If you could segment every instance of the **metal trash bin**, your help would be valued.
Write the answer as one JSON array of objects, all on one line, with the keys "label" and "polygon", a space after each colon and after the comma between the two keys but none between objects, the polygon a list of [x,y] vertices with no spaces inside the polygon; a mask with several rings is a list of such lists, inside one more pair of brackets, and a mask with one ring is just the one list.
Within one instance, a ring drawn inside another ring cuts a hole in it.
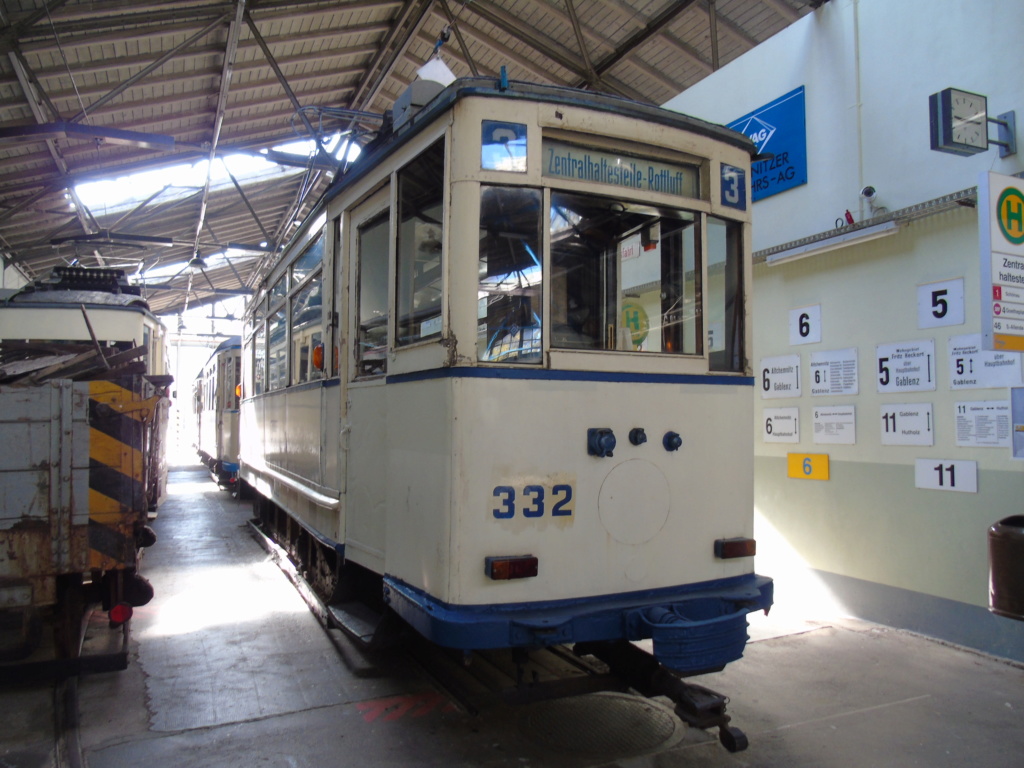
[{"label": "metal trash bin", "polygon": [[1016,515],[1004,519],[992,525],[988,532],[990,589],[989,594],[990,611],[1001,616],[1024,621],[1024,515]]}]

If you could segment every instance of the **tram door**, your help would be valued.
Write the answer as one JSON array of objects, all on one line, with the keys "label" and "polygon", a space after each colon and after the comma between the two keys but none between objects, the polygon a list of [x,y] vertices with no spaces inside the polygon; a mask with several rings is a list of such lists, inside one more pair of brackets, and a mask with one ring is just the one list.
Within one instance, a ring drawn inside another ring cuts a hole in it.
[{"label": "tram door", "polygon": [[347,434],[346,457],[346,497],[345,528],[346,558],[381,572],[384,567],[386,516],[388,438],[385,379],[388,364],[389,304],[389,273],[391,234],[389,202],[389,191],[386,187],[352,212],[348,229],[348,245],[352,268],[349,306],[355,333],[351,352],[354,369],[348,391],[350,428]]}]

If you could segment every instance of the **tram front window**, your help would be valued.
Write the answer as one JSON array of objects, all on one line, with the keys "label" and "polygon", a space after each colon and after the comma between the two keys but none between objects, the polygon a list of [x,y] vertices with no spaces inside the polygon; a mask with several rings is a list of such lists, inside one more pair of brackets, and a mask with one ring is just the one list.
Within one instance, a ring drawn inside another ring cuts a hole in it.
[{"label": "tram front window", "polygon": [[440,140],[398,173],[399,220],[398,224],[396,310],[397,329],[396,346],[405,346],[441,336],[442,327],[443,221],[445,191],[444,180],[444,143]]},{"label": "tram front window", "polygon": [[494,362],[539,363],[542,358],[542,293],[541,226],[542,194],[538,189],[491,186],[483,186],[481,192],[479,262],[477,358],[482,361]]},{"label": "tram front window", "polygon": [[552,192],[550,216],[551,263],[551,343],[554,348],[692,354],[702,354],[700,269],[696,217],[693,213],[645,206],[601,197]]}]

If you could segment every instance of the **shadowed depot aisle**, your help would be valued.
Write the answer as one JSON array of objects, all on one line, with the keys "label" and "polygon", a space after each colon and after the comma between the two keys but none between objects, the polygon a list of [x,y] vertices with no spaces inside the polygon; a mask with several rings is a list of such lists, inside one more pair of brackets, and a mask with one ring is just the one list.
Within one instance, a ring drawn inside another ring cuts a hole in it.
[{"label": "shadowed depot aisle", "polygon": [[[514,707],[495,704],[475,716],[459,710],[399,649],[368,657],[336,631],[325,631],[282,572],[248,532],[251,507],[218,490],[202,467],[173,470],[169,498],[154,525],[160,540],[146,555],[143,570],[156,589],[156,599],[135,614],[130,668],[122,673],[85,677],[79,682],[80,747],[89,768],[180,766],[402,766],[406,765],[699,767],[704,766],[1019,766],[1024,749],[1024,669],[895,630],[847,619],[797,616],[784,610],[754,620],[746,656],[720,673],[697,681],[730,695],[733,720],[750,738],[749,750],[730,755],[712,734],[683,726],[665,700],[648,700],[625,694],[599,694]],[[779,608],[785,605],[785,585],[780,583]],[[5,711],[13,699],[0,690]]]}]

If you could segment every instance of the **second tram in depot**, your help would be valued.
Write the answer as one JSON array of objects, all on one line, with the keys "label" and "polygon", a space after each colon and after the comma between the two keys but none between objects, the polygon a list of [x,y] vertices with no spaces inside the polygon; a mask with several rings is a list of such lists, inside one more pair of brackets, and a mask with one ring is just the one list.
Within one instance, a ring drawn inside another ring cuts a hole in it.
[{"label": "second tram in depot", "polygon": [[419,80],[354,166],[336,180],[266,278],[248,309],[242,353],[241,478],[256,490],[256,511],[265,529],[276,535],[341,622],[356,599],[403,621],[437,645],[463,651],[575,644],[596,654],[633,640],[652,639],[654,660],[681,676],[720,669],[744,652],[748,613],[772,605],[772,581],[753,572],[753,380],[749,362],[751,286],[749,169],[754,145],[741,134],[677,113],[592,92],[472,77],[443,86]]},{"label": "second tram in depot", "polygon": [[196,450],[201,462],[209,469],[214,480],[221,486],[236,492],[238,481],[240,378],[241,374],[241,339],[237,335],[223,341],[213,352],[194,382],[193,389],[193,409],[196,426]]}]

